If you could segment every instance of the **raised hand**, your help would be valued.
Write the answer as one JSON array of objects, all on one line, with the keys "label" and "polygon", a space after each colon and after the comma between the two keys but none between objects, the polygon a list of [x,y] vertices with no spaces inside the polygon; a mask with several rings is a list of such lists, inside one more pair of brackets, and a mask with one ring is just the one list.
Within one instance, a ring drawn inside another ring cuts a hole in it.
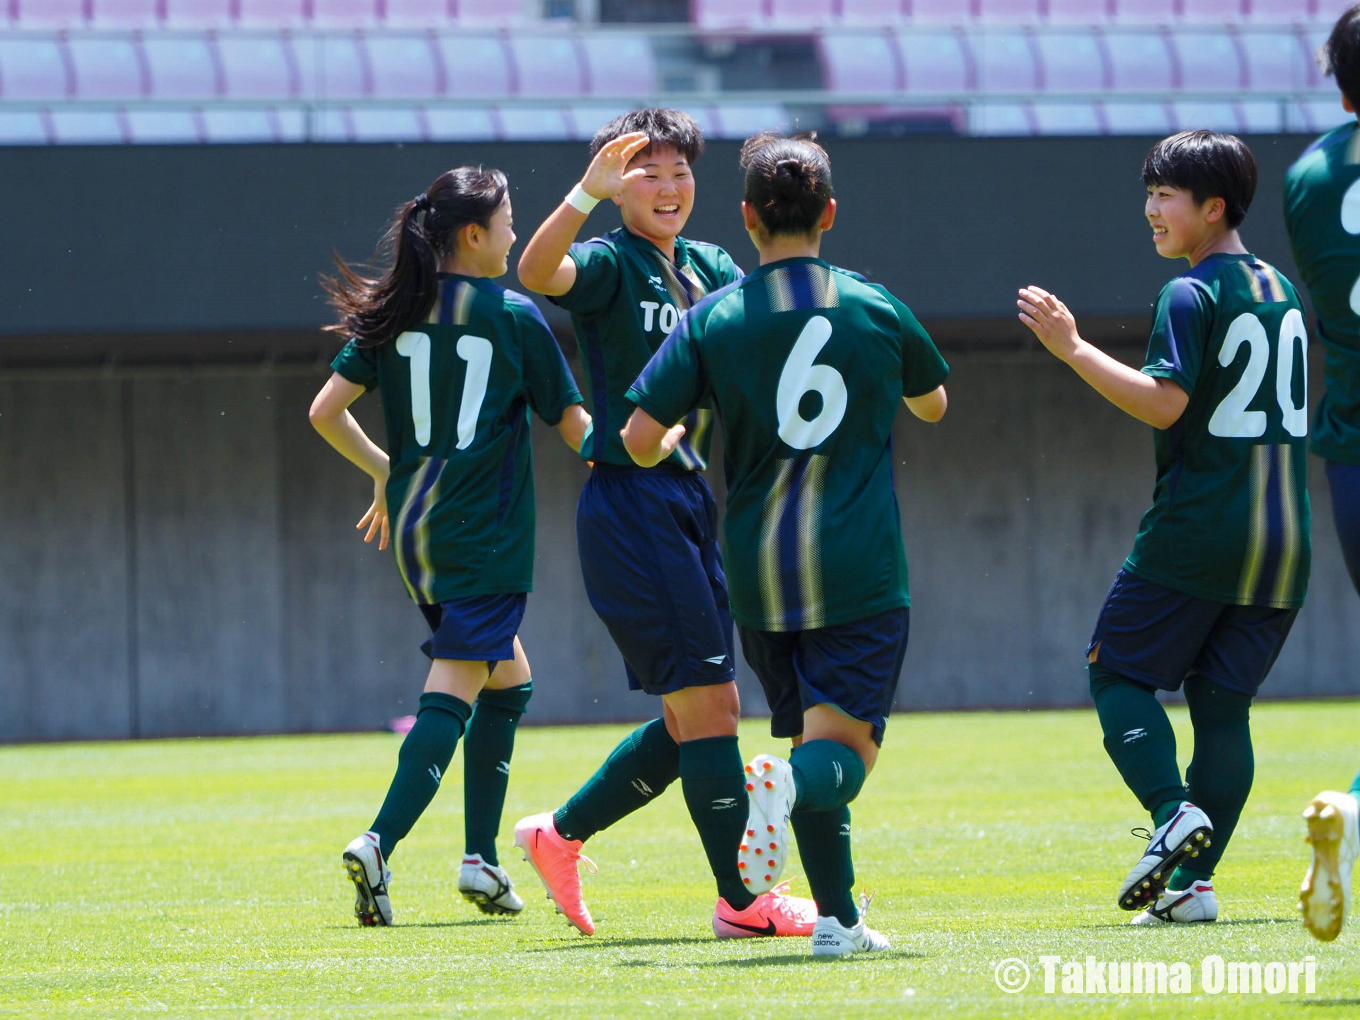
[{"label": "raised hand", "polygon": [[634,132],[622,135],[606,144],[594,157],[581,181],[581,186],[590,196],[599,200],[609,199],[621,192],[629,181],[645,176],[646,171],[642,168],[626,169],[630,160],[650,143],[649,137],[643,132]]},{"label": "raised hand", "polygon": [[1067,361],[1076,353],[1081,341],[1074,318],[1067,306],[1054,295],[1033,284],[1020,290],[1017,305],[1020,310],[1019,319],[1032,330],[1045,347],[1062,360]]}]

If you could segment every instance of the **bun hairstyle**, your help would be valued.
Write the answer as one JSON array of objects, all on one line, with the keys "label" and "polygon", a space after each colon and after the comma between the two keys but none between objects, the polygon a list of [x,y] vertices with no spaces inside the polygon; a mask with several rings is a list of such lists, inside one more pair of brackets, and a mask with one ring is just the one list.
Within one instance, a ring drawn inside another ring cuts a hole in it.
[{"label": "bun hairstyle", "polygon": [[755,209],[760,224],[768,235],[805,235],[814,231],[834,193],[830,163],[826,152],[815,140],[815,133],[790,137],[774,132],[765,132],[748,139],[742,146],[739,164],[745,176],[744,200]]},{"label": "bun hairstyle", "polygon": [[322,278],[322,287],[339,314],[338,322],[324,329],[355,339],[360,347],[375,347],[394,339],[402,332],[427,318],[438,296],[438,275],[441,264],[452,252],[460,229],[474,223],[485,227],[506,198],[508,182],[501,170],[467,165],[444,172],[427,190],[401,206],[379,245],[377,262],[390,260],[390,267],[380,279],[361,276],[337,254],[338,276]]}]

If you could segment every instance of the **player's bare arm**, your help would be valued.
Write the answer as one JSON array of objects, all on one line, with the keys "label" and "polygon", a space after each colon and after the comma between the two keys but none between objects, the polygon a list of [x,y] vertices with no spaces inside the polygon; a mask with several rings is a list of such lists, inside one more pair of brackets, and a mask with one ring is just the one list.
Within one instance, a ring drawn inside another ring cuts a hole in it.
[{"label": "player's bare arm", "polygon": [[904,401],[909,411],[917,418],[930,423],[939,422],[944,417],[947,407],[947,397],[944,385],[940,386],[926,394],[915,397],[903,397]]},{"label": "player's bare arm", "polygon": [[632,459],[641,467],[652,467],[669,457],[686,431],[685,426],[679,423],[669,427],[662,424],[641,408],[636,408],[621,433],[624,445]]},{"label": "player's bare arm", "polygon": [[[531,291],[550,296],[567,294],[576,281],[576,265],[568,253],[588,215],[565,198],[533,236],[522,253],[517,270],[520,283]],[[629,161],[651,141],[645,133],[633,132],[616,138],[603,147],[592,160],[578,186],[591,200],[604,201],[620,193],[630,181],[646,175],[643,168],[627,169]]]},{"label": "player's bare arm", "polygon": [[1121,410],[1158,429],[1167,429],[1180,418],[1189,402],[1188,394],[1173,381],[1147,375],[1106,354],[1080,337],[1074,317],[1065,304],[1054,295],[1039,287],[1031,285],[1020,290],[1017,302],[1020,320],[1031,330],[1046,348],[1071,368],[1098,392]]},{"label": "player's bare arm", "polygon": [[314,399],[308,416],[315,430],[339,453],[371,477],[374,484],[374,501],[355,528],[367,529],[363,541],[370,542],[379,536],[379,549],[386,549],[389,541],[389,521],[385,492],[389,471],[389,456],[368,437],[347,408],[364,393],[364,388],[335,373],[327,381]]},{"label": "player's bare arm", "polygon": [[576,403],[567,408],[563,413],[562,418],[556,427],[562,438],[573,451],[579,452],[587,429],[590,425],[592,420],[590,415],[586,412],[582,404]]}]

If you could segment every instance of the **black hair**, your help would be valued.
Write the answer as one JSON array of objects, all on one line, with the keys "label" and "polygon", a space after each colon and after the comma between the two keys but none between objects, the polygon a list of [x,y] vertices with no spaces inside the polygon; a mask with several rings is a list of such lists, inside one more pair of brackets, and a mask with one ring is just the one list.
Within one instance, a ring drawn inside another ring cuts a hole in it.
[{"label": "black hair", "polygon": [[608,143],[625,134],[640,132],[647,134],[650,140],[649,144],[636,155],[648,155],[657,147],[674,149],[692,165],[704,152],[704,141],[701,130],[693,118],[683,111],[663,108],[646,108],[633,110],[614,118],[598,130],[591,142],[589,151],[592,159]]},{"label": "black hair", "polygon": [[1320,54],[1325,72],[1335,77],[1340,90],[1356,109],[1360,109],[1360,5],[1354,5],[1338,18]]},{"label": "black hair", "polygon": [[438,268],[453,249],[458,231],[472,223],[486,227],[508,193],[508,180],[500,170],[467,165],[444,172],[426,191],[401,206],[379,245],[377,261],[390,261],[390,266],[381,278],[362,277],[336,253],[338,277],[322,277],[322,286],[339,315],[338,322],[324,328],[355,339],[360,347],[375,347],[394,339],[403,331],[427,318],[438,296]]},{"label": "black hair", "polygon": [[1216,196],[1225,201],[1225,218],[1229,229],[1236,229],[1244,220],[1255,193],[1258,176],[1257,164],[1249,148],[1236,136],[1202,129],[1182,132],[1159,141],[1149,152],[1141,172],[1144,185],[1165,185],[1189,191],[1198,206]]},{"label": "black hair", "polygon": [[744,198],[755,210],[760,223],[768,235],[803,235],[811,233],[817,226],[834,193],[829,157],[811,133],[790,138],[776,132],[764,132],[745,140],[738,163],[745,176]]}]

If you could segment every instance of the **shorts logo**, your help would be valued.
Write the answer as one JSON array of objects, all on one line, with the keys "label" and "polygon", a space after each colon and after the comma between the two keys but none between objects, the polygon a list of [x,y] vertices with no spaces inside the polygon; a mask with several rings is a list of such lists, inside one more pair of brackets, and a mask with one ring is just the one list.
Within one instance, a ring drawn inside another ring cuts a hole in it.
[{"label": "shorts logo", "polygon": [[725,654],[714,657],[706,658],[702,661],[709,663],[721,665],[726,659],[728,655]]},{"label": "shorts logo", "polygon": [[1128,744],[1147,736],[1147,732],[1145,728],[1134,728],[1124,733],[1124,738],[1123,743]]},{"label": "shorts logo", "polygon": [[636,778],[632,780],[632,786],[645,797],[651,797],[654,792],[643,780]]},{"label": "shorts logo", "polygon": [[434,764],[429,767],[428,772],[432,777],[437,786],[439,785],[442,779],[442,772],[437,764]]},{"label": "shorts logo", "polygon": [[714,799],[712,802],[712,810],[724,810],[734,808],[737,804],[736,798],[728,797]]},{"label": "shorts logo", "polygon": [[841,764],[833,760],[832,764],[836,780],[836,786],[839,790],[843,783],[843,770]]},{"label": "shorts logo", "polygon": [[498,763],[496,771],[504,775],[508,776],[510,772],[509,763],[505,761],[502,761]]}]

